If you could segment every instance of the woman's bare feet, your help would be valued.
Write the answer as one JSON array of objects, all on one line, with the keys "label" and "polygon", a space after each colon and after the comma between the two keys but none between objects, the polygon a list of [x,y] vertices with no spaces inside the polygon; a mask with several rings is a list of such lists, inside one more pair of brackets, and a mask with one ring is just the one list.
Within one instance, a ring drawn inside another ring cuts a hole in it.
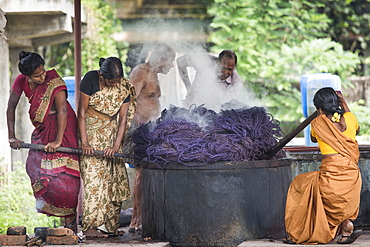
[{"label": "woman's bare feet", "polygon": [[137,232],[142,231],[142,225],[137,226],[136,227],[134,226],[130,226],[128,231],[129,233],[133,233]]},{"label": "woman's bare feet", "polygon": [[341,240],[338,242],[342,242],[346,240],[353,232],[354,226],[352,222],[348,219],[344,221],[343,221],[340,227],[341,227],[341,232],[340,232],[342,236]]},{"label": "woman's bare feet", "polygon": [[65,223],[64,228],[68,228],[72,230],[75,233],[77,233],[77,226],[76,217],[74,216],[70,217],[66,217],[65,219]]},{"label": "woman's bare feet", "polygon": [[112,232],[112,233],[101,230],[100,231],[104,234],[116,236],[121,236],[125,234],[125,231],[123,230],[119,230],[117,229],[116,231]]},{"label": "woman's bare feet", "polygon": [[125,231],[123,230],[117,230],[115,234],[115,235],[120,236],[124,235]]},{"label": "woman's bare feet", "polygon": [[104,234],[100,231],[95,229],[91,229],[89,230],[83,232],[83,233],[86,237],[87,238],[107,238],[109,235],[108,234]]}]

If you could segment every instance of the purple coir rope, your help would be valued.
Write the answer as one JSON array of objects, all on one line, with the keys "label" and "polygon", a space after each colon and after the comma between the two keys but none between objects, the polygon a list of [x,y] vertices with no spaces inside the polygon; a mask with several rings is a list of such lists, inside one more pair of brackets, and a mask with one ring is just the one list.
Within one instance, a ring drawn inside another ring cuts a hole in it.
[{"label": "purple coir rope", "polygon": [[[224,161],[248,161],[260,159],[262,154],[277,143],[277,139],[282,137],[283,133],[280,127],[280,122],[278,121],[262,107],[257,107],[227,110],[222,111],[218,114],[201,106],[197,107],[192,106],[189,109],[170,106],[170,108],[162,111],[161,116],[155,123],[142,124],[134,133],[133,140],[136,144],[135,149],[135,157],[139,159],[147,158],[148,161],[157,164],[160,168],[164,168],[168,163],[173,162],[179,163],[188,166],[195,166],[204,165],[211,162]],[[284,151],[280,150],[273,158],[280,158],[285,157]]]}]

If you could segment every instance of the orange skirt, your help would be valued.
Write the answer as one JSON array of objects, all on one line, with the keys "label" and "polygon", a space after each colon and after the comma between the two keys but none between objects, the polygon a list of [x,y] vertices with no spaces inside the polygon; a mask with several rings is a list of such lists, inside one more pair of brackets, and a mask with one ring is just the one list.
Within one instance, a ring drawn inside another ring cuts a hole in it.
[{"label": "orange skirt", "polygon": [[298,244],[312,244],[327,243],[335,238],[338,227],[344,220],[349,219],[353,220],[357,218],[360,201],[360,194],[362,182],[360,172],[357,164],[339,154],[323,159],[319,171],[315,171],[302,174],[295,177],[289,188],[287,197],[285,215],[285,222],[286,230],[290,238]]}]

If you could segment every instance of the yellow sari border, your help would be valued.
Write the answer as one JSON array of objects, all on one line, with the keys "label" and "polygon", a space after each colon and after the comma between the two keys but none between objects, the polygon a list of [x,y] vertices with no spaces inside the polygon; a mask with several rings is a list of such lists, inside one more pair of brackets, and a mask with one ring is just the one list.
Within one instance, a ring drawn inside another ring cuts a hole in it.
[{"label": "yellow sari border", "polygon": [[67,207],[59,208],[49,204],[42,200],[40,200],[40,203],[36,203],[36,209],[40,211],[44,212],[47,214],[59,217],[74,215],[76,211],[76,208],[65,208]]},{"label": "yellow sari border", "polygon": [[55,159],[49,160],[43,159],[41,163],[41,168],[47,170],[52,171],[59,168],[67,166],[68,168],[76,171],[79,172],[79,164],[78,160],[73,159],[69,157],[60,157]]},{"label": "yellow sari border", "polygon": [[55,89],[60,86],[65,86],[65,82],[61,79],[63,78],[57,77],[59,78],[55,78],[49,81],[47,84],[48,85],[45,93],[41,99],[41,102],[36,112],[35,111],[35,116],[33,120],[33,122],[37,122],[42,123],[45,117],[48,113],[49,106],[51,102],[52,95]]}]

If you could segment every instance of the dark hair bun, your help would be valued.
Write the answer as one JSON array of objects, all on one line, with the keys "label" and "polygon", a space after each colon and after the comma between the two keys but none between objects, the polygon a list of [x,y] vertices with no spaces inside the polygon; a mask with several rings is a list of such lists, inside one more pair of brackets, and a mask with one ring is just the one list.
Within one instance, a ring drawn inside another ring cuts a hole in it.
[{"label": "dark hair bun", "polygon": [[121,78],[124,76],[122,64],[119,58],[115,57],[108,57],[107,59],[101,58],[99,62],[100,66],[100,72],[105,79],[110,79]]},{"label": "dark hair bun", "polygon": [[19,60],[21,60],[26,57],[30,55],[31,53],[30,52],[22,51],[19,53]]},{"label": "dark hair bun", "polygon": [[23,51],[19,53],[19,56],[20,60],[18,64],[18,68],[21,73],[27,76],[31,76],[36,69],[41,65],[45,65],[45,61],[44,60],[38,53],[28,52]]},{"label": "dark hair bun", "polygon": [[104,62],[106,59],[104,58],[100,58],[99,61],[99,67],[101,67],[101,66]]}]

